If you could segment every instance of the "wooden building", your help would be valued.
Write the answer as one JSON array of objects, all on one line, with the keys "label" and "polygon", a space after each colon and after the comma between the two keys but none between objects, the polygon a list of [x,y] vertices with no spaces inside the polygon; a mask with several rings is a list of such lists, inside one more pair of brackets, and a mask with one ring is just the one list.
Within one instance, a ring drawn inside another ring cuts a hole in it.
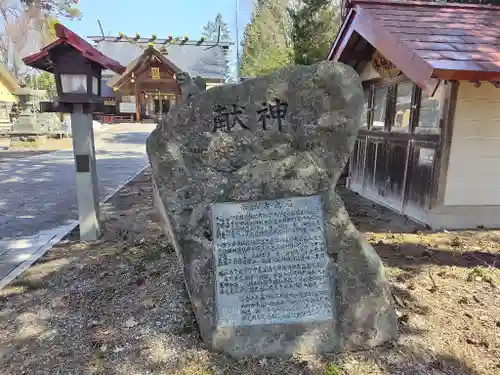
[{"label": "wooden building", "polygon": [[106,83],[116,92],[115,96],[118,104],[118,112],[134,112],[137,121],[146,118],[150,118],[155,115],[161,115],[167,113],[179,98],[181,94],[180,88],[175,78],[175,74],[182,72],[176,65],[171,62],[154,47],[150,46],[144,52],[144,53],[130,63],[123,74],[116,74]]},{"label": "wooden building", "polygon": [[355,68],[363,82],[365,97],[363,124],[350,160],[348,186],[360,194],[437,229],[450,228],[500,227],[500,104],[500,7],[479,5],[408,2],[353,0],[347,6],[342,26],[329,54],[328,59],[343,62]]},{"label": "wooden building", "polygon": [[226,68],[226,54],[231,43],[202,40],[194,41],[186,39],[179,40],[174,42],[171,38],[163,39],[153,38],[136,38],[132,40],[122,37],[89,37],[95,44],[96,48],[106,55],[118,61],[128,69],[122,74],[115,74],[111,72],[103,72],[102,85],[102,94],[105,98],[105,108],[104,119],[114,119],[121,122],[127,119],[139,121],[146,119],[154,119],[167,113],[181,95],[180,89],[175,79],[175,74],[186,71],[192,77],[201,76],[207,85],[207,89],[224,83]]}]

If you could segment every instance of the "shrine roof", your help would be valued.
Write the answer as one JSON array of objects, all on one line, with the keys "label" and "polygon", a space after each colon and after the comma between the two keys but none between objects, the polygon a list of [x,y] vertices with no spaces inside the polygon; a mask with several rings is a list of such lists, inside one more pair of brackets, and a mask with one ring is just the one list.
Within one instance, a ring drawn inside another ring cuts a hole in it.
[{"label": "shrine roof", "polygon": [[115,74],[107,83],[108,86],[113,87],[117,87],[121,85],[129,76],[138,69],[152,57],[150,56],[157,56],[160,62],[165,66],[174,74],[180,73],[182,70],[170,61],[168,58],[155,48],[152,46],[150,46],[144,50],[142,54],[135,59],[127,66],[125,71],[121,74]]},{"label": "shrine roof", "polygon": [[58,38],[56,41],[46,46],[39,52],[23,58],[23,61],[26,65],[49,72],[53,72],[53,63],[50,56],[50,51],[62,45],[68,45],[81,52],[84,57],[103,66],[104,69],[108,69],[117,72],[122,72],[126,69],[120,63],[105,55],[95,48],[89,43],[61,24],[59,23],[55,25],[55,31]]},{"label": "shrine roof", "polygon": [[[348,4],[349,12],[330,52],[329,59],[343,61],[345,53],[353,46],[348,43],[354,32],[358,34],[407,75],[423,88],[434,85],[433,79],[464,80],[500,80],[500,7],[487,5],[454,4],[446,3],[353,0]],[[355,53],[351,50],[350,55],[355,58]]]},{"label": "shrine roof", "polygon": [[[96,48],[106,55],[116,60],[125,66],[129,65],[136,59],[143,54],[146,48],[151,45],[156,49],[160,51],[175,65],[192,76],[201,76],[201,78],[222,80],[225,76],[226,66],[226,51],[233,44],[229,42],[203,41],[180,41],[170,44],[169,39],[157,39],[153,40],[145,38],[141,38],[132,42],[122,38],[116,37],[102,37],[90,36],[89,38],[96,44]],[[168,53],[162,52],[165,47]]]}]

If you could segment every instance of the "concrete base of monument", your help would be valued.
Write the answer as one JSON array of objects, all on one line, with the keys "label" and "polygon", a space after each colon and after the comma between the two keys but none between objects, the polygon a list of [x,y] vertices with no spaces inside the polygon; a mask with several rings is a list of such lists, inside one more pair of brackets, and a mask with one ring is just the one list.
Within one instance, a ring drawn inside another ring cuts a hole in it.
[{"label": "concrete base of monument", "polygon": [[[216,274],[223,268],[218,267],[213,252],[189,239],[179,239],[175,234],[158,189],[154,186],[154,204],[160,215],[164,229],[171,239],[184,272],[185,280],[203,341],[212,350],[226,353],[234,357],[255,356],[266,356],[287,357],[294,354],[316,354],[369,349],[396,338],[398,334],[398,324],[382,262],[371,246],[353,226],[340,198],[333,191],[323,197],[326,228],[332,228],[329,224],[335,223],[338,232],[327,230],[327,272],[328,278],[327,305],[330,309],[329,316],[314,316],[290,317],[292,312],[301,310],[287,305],[284,300],[275,317],[266,317],[271,324],[247,324],[242,321],[241,309],[246,307],[235,299],[235,312],[233,320],[221,317],[221,310],[218,305],[221,300]],[[256,315],[265,303],[254,303],[253,311]],[[210,248],[211,238],[204,243]],[[312,303],[313,310],[319,306]],[[249,320],[257,317],[249,316]],[[248,293],[242,298],[248,298]]]}]

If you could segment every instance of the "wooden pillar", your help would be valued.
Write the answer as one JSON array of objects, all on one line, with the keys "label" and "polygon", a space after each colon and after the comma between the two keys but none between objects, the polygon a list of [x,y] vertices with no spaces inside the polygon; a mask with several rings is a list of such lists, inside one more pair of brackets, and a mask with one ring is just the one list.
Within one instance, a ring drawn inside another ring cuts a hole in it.
[{"label": "wooden pillar", "polygon": [[431,196],[431,209],[439,206],[444,205],[445,192],[446,188],[449,162],[450,160],[451,146],[455,116],[460,81],[446,81],[444,88],[444,94],[439,100],[444,102],[440,105],[442,109],[440,123],[441,136],[438,138],[437,157],[434,163],[434,167]]},{"label": "wooden pillar", "polygon": [[119,114],[120,112],[120,108],[119,103],[121,102],[122,98],[122,96],[120,92],[118,91],[116,91],[114,96],[115,100],[115,113],[111,115],[115,116]]},{"label": "wooden pillar", "polygon": [[136,79],[135,86],[135,90],[136,108],[136,121],[139,122],[140,122],[140,99],[139,86],[137,81]]},{"label": "wooden pillar", "polygon": [[71,116],[72,137],[74,154],[76,166],[76,188],[78,207],[80,231],[80,239],[83,241],[94,241],[98,239],[101,233],[99,219],[99,195],[95,151],[94,137],[92,121],[92,114],[84,112],[83,104],[74,104]]}]

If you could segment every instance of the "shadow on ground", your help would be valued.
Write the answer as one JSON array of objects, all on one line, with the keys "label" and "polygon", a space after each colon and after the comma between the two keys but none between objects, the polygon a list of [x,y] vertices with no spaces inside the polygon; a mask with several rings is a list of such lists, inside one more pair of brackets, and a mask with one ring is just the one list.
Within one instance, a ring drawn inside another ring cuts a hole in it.
[{"label": "shadow on ground", "polygon": [[[64,150],[53,153],[26,158],[10,159],[0,163],[0,230],[0,238],[33,235],[40,231],[55,228],[71,220],[77,220],[76,175],[72,150]],[[102,198],[111,193],[129,178],[142,166],[147,165],[147,159],[143,151],[109,151],[103,150],[98,152],[97,171],[99,180],[100,196]]]},{"label": "shadow on ground", "polygon": [[103,135],[101,136],[103,140],[112,142],[116,142],[124,144],[135,145],[145,148],[145,138],[143,132],[130,132],[125,134],[115,133]]},{"label": "shadow on ground", "polygon": [[[395,281],[401,292],[399,298],[404,307],[400,316],[401,340],[371,351],[339,355],[282,359],[265,358],[237,360],[209,352],[201,342],[174,250],[160,228],[157,215],[153,209],[151,179],[148,171],[130,184],[104,206],[102,212],[105,225],[104,238],[93,244],[81,244],[76,241],[78,234],[76,230],[12,285],[0,292],[0,367],[4,375],[25,374],[114,374],[223,375],[266,375],[270,374],[305,375],[492,375],[496,370],[492,366],[496,353],[476,346],[483,358],[477,358],[466,352],[453,353],[446,348],[445,336],[441,342],[429,336],[430,326],[424,327],[412,323],[427,319],[434,305],[426,306],[415,291]],[[406,259],[394,279],[405,274],[404,268],[415,265]],[[386,258],[393,258],[395,249],[387,248]],[[435,325],[434,329],[441,335],[443,328]],[[392,268],[398,268],[396,257]],[[420,274],[409,275],[413,280]],[[350,211],[354,219],[357,213]]]}]

